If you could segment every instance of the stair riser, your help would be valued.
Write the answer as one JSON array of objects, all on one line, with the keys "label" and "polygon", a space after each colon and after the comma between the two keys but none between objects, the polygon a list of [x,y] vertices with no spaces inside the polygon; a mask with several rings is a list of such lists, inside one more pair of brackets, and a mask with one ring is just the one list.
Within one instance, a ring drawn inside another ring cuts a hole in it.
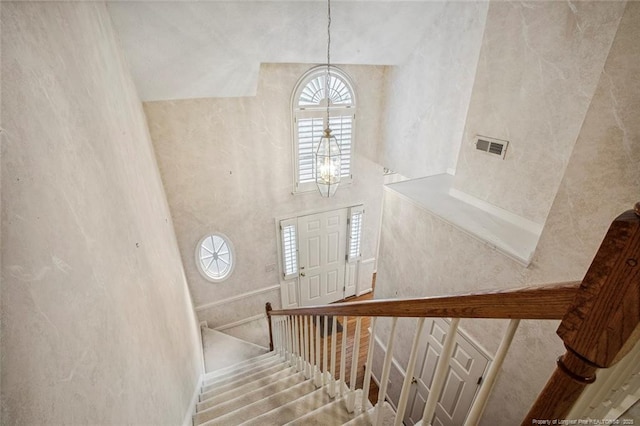
[{"label": "stair riser", "polygon": [[268,397],[292,388],[297,385],[304,382],[306,378],[299,373],[268,385],[233,399],[217,405],[203,411],[199,411],[194,417],[194,424],[205,422],[222,416]]},{"label": "stair riser", "polygon": [[209,398],[226,392],[240,386],[254,382],[270,375],[277,372],[288,368],[286,365],[281,363],[257,373],[253,374],[253,375],[241,378],[234,382],[219,386],[214,387],[213,389],[202,392],[200,400],[202,401]]},{"label": "stair riser", "polygon": [[211,380],[215,380],[224,376],[230,373],[234,374],[246,368],[253,366],[258,365],[276,356],[275,352],[269,352],[269,353],[235,364],[231,366],[216,370],[205,374],[203,379],[204,383],[206,383]]},{"label": "stair riser", "polygon": [[250,392],[258,388],[266,386],[274,382],[298,373],[294,368],[286,368],[275,373],[267,377],[262,378],[253,382],[239,386],[225,392],[219,394],[212,390],[213,395],[206,397],[200,396],[200,403],[198,403],[198,407],[205,407],[199,409],[206,409],[238,397]]},{"label": "stair riser", "polygon": [[202,391],[205,392],[215,388],[235,381],[242,377],[254,374],[271,367],[279,364],[283,361],[278,358],[274,358],[258,364],[250,366],[243,370],[237,371],[216,379],[206,381],[203,385]]},{"label": "stair riser", "polygon": [[227,414],[212,420],[205,423],[198,423],[194,422],[194,426],[201,424],[208,426],[220,425],[221,426],[236,425],[248,421],[286,405],[292,401],[316,391],[315,387],[311,381],[307,380],[286,390],[267,397]]}]

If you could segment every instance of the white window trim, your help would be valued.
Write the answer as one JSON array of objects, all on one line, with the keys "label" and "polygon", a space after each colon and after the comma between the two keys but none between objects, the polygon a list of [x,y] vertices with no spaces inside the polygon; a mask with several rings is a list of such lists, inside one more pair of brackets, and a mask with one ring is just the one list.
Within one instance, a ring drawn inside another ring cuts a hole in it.
[{"label": "white window trim", "polygon": [[[230,239],[224,234],[217,232],[209,232],[198,241],[195,250],[195,260],[198,271],[205,280],[215,283],[223,282],[231,276],[235,268],[236,261],[237,261],[234,247]],[[225,274],[219,277],[214,277],[208,274],[204,269],[201,260],[201,248],[203,241],[213,236],[220,237],[226,245],[229,252],[230,264],[228,269]]]},{"label": "white window trim", "polygon": [[[298,118],[313,117],[318,117],[319,112],[323,113],[320,117],[324,120],[326,113],[326,106],[306,106],[302,108],[298,106],[298,100],[303,90],[311,79],[326,72],[326,65],[321,65],[308,70],[298,81],[291,97],[292,124],[291,128],[292,134],[293,189],[292,193],[295,195],[308,193],[317,190],[315,182],[309,182],[299,183],[298,139],[297,122]],[[340,185],[348,185],[352,182],[354,169],[356,130],[356,110],[357,100],[353,83],[348,75],[343,71],[337,67],[331,66],[331,72],[339,75],[346,84],[351,94],[352,100],[352,104],[348,106],[337,106],[330,109],[330,117],[334,117],[344,115],[348,111],[352,116],[350,154],[350,167],[348,176],[342,176]]]}]

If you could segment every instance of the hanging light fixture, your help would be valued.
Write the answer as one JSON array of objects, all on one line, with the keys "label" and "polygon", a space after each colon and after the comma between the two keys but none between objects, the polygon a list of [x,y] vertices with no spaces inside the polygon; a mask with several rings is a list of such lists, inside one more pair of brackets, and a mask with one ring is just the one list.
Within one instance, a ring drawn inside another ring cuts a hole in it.
[{"label": "hanging light fixture", "polygon": [[331,9],[330,0],[327,0],[328,7],[327,46],[327,65],[325,82],[326,114],[326,127],[322,137],[319,142],[318,147],[315,153],[315,178],[318,189],[320,193],[323,197],[329,197],[335,194],[341,179],[341,152],[336,137],[332,135],[329,123],[330,105],[330,50],[331,38],[330,34],[331,20]]}]

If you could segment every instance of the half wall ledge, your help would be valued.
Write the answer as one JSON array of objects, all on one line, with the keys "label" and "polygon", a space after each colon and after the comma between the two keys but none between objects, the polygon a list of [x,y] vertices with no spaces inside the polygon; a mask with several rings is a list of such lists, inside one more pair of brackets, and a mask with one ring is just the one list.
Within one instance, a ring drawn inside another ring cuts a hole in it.
[{"label": "half wall ledge", "polygon": [[526,267],[530,264],[542,231],[543,226],[517,215],[452,188],[454,176],[447,174],[440,174],[432,176],[404,181],[391,184],[385,186],[385,191],[391,191],[454,227],[486,244],[492,248]]}]

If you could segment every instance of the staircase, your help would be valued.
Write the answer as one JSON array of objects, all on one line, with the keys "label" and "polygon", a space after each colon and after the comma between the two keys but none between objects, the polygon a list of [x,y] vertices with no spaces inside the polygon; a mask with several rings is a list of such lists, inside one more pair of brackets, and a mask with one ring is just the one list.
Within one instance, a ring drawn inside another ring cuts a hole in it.
[{"label": "staircase", "polygon": [[[203,377],[203,384],[193,420],[193,425],[388,425],[401,426],[407,405],[425,318],[451,318],[433,376],[419,425],[440,424],[436,409],[448,372],[455,346],[456,331],[461,318],[510,320],[507,329],[464,421],[464,425],[475,426],[480,422],[488,398],[521,320],[561,320],[557,333],[567,350],[557,361],[556,369],[522,421],[521,426],[529,426],[542,419],[562,419],[589,418],[592,402],[602,400],[600,392],[607,387],[595,388],[595,396],[584,391],[596,380],[596,371],[619,365],[611,377],[617,377],[637,368],[640,349],[633,351],[640,338],[640,202],[632,210],[626,211],[614,220],[582,282],[560,283],[498,291],[407,299],[392,299],[275,310],[267,303],[266,309],[268,320],[271,352],[252,357],[233,365],[220,365]],[[414,318],[415,329],[400,394],[397,400],[390,399],[396,408],[395,413],[386,400],[398,318]],[[379,384],[378,400],[373,407],[368,399],[373,363],[373,342],[379,320],[382,330],[389,328]],[[355,388],[363,320],[370,321],[368,347],[362,349],[366,358],[362,390]],[[338,316],[344,325],[355,321],[355,330],[340,332],[342,342],[338,348]],[[353,347],[347,352],[347,335],[353,332]],[[347,356],[351,359],[350,378],[347,378]],[[630,393],[628,381],[625,392]]]},{"label": "staircase", "polygon": [[[373,425],[373,408],[369,401],[362,398],[362,390],[351,391],[339,381],[333,380],[329,376],[314,372],[311,365],[289,360],[276,352],[270,352],[230,366],[205,374],[199,400],[193,420],[193,425],[335,425]],[[381,413],[383,425],[393,425],[394,412],[386,403]],[[362,402],[366,405],[363,411]]]}]

